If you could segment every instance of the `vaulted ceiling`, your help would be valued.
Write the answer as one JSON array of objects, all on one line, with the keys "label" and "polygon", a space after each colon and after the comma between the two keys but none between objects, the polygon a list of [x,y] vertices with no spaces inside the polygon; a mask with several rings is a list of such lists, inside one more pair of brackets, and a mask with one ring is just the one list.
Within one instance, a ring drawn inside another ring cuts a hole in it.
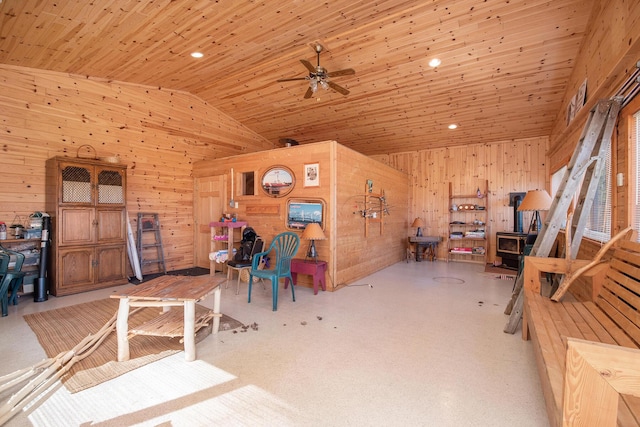
[{"label": "vaulted ceiling", "polygon": [[[176,0],[0,0],[0,63],[57,71],[186,91],[201,98],[277,145],[280,138],[291,138],[303,143],[332,139],[368,155],[549,135],[560,108],[565,88],[588,23],[592,0],[438,0],[320,1],[290,0],[242,1]],[[299,60],[304,59],[316,65],[314,45],[319,42],[325,47],[320,63],[330,71],[353,68],[357,73],[331,79],[351,92],[345,96],[332,90],[319,89],[313,97],[304,99],[308,81],[276,82],[282,78],[305,77],[309,72]],[[427,64],[435,56],[443,61],[434,69]],[[196,60],[189,55],[197,50],[205,57]],[[459,126],[454,131],[447,128],[452,122]]]}]

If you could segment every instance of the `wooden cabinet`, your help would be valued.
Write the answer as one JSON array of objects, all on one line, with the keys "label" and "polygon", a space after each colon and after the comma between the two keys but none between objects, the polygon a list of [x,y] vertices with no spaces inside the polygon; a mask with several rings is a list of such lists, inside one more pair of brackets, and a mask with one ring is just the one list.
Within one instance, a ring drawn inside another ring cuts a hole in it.
[{"label": "wooden cabinet", "polygon": [[47,160],[46,209],[52,218],[52,236],[51,256],[48,274],[50,286],[50,293],[57,296],[81,292],[127,283],[126,268],[126,166],[87,159],[76,159],[64,157],[57,157]]},{"label": "wooden cabinet", "polygon": [[452,183],[449,183],[449,232],[447,261],[461,261],[486,263],[488,250],[488,183],[485,179],[479,183],[475,189],[469,189],[468,193],[456,193],[453,188]]}]

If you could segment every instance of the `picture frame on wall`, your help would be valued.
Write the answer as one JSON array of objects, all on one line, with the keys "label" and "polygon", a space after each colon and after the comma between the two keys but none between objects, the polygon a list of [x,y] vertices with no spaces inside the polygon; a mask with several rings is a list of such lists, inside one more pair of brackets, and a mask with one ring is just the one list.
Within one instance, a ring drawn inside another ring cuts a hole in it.
[{"label": "picture frame on wall", "polygon": [[574,95],[571,99],[567,108],[567,125],[574,119],[576,112],[576,108],[577,94],[574,94]]},{"label": "picture frame on wall", "polygon": [[261,186],[266,195],[273,197],[283,197],[293,190],[295,183],[295,177],[292,171],[288,168],[284,166],[272,166],[265,171],[261,180]]},{"label": "picture frame on wall", "polygon": [[316,187],[320,185],[319,178],[319,163],[314,163],[310,164],[304,164],[304,187]]},{"label": "picture frame on wall", "polygon": [[325,204],[322,199],[290,199],[287,203],[287,207],[286,228],[294,230],[304,230],[307,225],[311,223],[318,223],[323,230],[324,228],[324,218]]},{"label": "picture frame on wall", "polygon": [[579,89],[576,96],[576,113],[585,105],[586,101],[587,83],[587,79],[585,79],[579,88]]}]

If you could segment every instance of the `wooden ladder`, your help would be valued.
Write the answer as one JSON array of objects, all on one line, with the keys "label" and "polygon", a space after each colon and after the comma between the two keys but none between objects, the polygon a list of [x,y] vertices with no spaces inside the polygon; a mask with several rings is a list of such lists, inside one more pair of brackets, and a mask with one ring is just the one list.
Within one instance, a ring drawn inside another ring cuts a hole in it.
[{"label": "wooden ladder", "polygon": [[[141,212],[137,214],[137,238],[136,245],[140,261],[141,270],[144,270],[144,265],[155,264],[159,264],[163,273],[166,274],[166,270],[159,218],[157,213],[143,213]],[[145,254],[148,254],[151,250],[156,250],[152,259],[145,259]],[[153,231],[153,240],[143,238],[144,233],[149,233]]]},{"label": "wooden ladder", "polygon": [[[619,96],[606,100],[600,100],[591,111],[585,127],[555,195],[544,224],[537,237],[531,251],[530,256],[548,257],[560,230],[566,220],[567,212],[576,193],[580,190],[577,206],[573,215],[573,220],[571,228],[571,243],[570,254],[574,259],[577,254],[600,179],[605,171],[605,164],[603,160],[610,149],[612,136],[623,99]],[[507,314],[510,308],[510,317],[504,329],[505,333],[514,333],[522,317],[524,294],[523,290],[524,274],[519,274],[516,280],[512,297],[506,310]]]}]

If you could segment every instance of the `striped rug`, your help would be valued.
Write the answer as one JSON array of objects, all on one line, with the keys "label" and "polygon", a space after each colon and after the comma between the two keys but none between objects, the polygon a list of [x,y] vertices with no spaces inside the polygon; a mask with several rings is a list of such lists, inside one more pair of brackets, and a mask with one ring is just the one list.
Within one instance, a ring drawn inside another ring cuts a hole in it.
[{"label": "striped rug", "polygon": [[[183,351],[184,347],[180,342],[180,337],[174,338],[146,336],[135,336],[130,339],[130,360],[125,362],[117,362],[117,338],[114,330],[92,354],[76,363],[62,379],[65,386],[72,394],[121,375],[134,369],[178,352]],[[25,315],[25,320],[34,332],[48,357],[54,357],[63,352],[69,351],[88,335],[98,332],[112,317],[117,311],[119,300],[107,298],[95,301],[43,312]],[[136,327],[158,316],[158,309],[146,308],[129,316],[129,328]],[[241,323],[223,314],[220,331],[231,330],[241,326]],[[212,328],[201,328],[196,337],[197,343],[210,334]],[[226,322],[230,327],[222,327]]]}]

